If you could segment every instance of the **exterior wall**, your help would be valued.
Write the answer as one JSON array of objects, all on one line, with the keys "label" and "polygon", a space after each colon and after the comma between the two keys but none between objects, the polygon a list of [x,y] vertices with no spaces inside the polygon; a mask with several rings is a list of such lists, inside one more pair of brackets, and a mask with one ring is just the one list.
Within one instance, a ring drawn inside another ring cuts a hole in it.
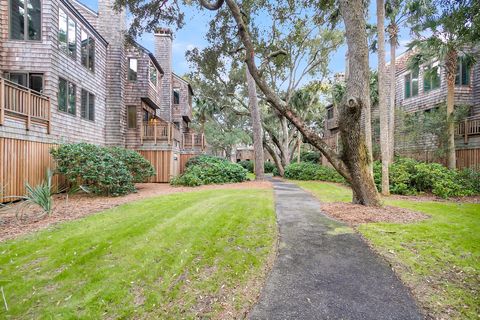
[{"label": "exterior wall", "polygon": [[160,64],[164,72],[164,75],[162,79],[161,98],[161,106],[157,113],[158,116],[168,122],[172,121],[172,93],[173,87],[172,83],[173,79],[172,58],[172,32],[168,29],[160,29],[155,35],[155,57]]},{"label": "exterior wall", "polygon": [[[35,72],[44,74],[44,94],[51,98],[51,134],[47,136],[45,127],[34,125],[29,131],[25,131],[25,125],[20,121],[7,118],[4,126],[0,127],[0,136],[44,142],[77,142],[82,141],[100,144],[105,144],[104,133],[105,122],[106,76],[105,71],[107,46],[89,30],[88,26],[80,19],[77,11],[66,6],[63,1],[55,0],[42,0],[42,41],[9,40],[9,0],[0,0],[0,15],[6,19],[0,20],[0,42],[2,46],[0,50],[0,67],[3,72]],[[73,59],[59,49],[58,38],[58,10],[60,6],[76,24],[77,58]],[[58,110],[58,86],[59,76],[76,84],[76,116]],[[95,73],[91,72],[82,66],[80,59],[80,29],[86,30],[88,34],[94,37],[96,41],[95,62]],[[80,117],[81,95],[81,89],[85,89],[95,95],[95,121],[86,120]]]},{"label": "exterior wall", "polygon": [[98,17],[98,13],[92,10],[79,1],[74,0],[70,0],[70,2],[80,13],[92,26],[96,28],[97,27]]},{"label": "exterior wall", "polygon": [[[177,75],[173,74],[173,90],[178,90],[180,95],[180,99],[179,104],[174,104],[174,100],[172,95],[173,115],[173,121],[179,124],[181,133],[185,133],[189,132],[188,123],[192,117],[192,95],[188,83]],[[184,120],[187,118],[188,122]]]},{"label": "exterior wall", "polygon": [[180,156],[178,152],[174,150],[137,150],[139,153],[152,163],[156,171],[156,175],[150,179],[150,182],[158,182],[162,183],[169,182],[172,177],[178,175],[180,172]]}]

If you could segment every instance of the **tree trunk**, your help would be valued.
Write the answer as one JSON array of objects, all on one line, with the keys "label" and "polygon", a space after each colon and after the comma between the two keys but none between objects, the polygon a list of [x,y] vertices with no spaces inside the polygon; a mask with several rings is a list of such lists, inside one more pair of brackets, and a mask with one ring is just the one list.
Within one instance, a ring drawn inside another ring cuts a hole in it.
[{"label": "tree trunk", "polygon": [[368,50],[363,0],[341,0],[340,6],[345,24],[347,42],[349,53],[349,75],[347,83],[346,97],[342,106],[340,116],[340,125],[342,141],[344,145],[342,155],[338,154],[320,137],[318,133],[307,125],[268,84],[266,80],[261,76],[255,63],[254,46],[240,8],[235,0],[225,0],[237,25],[240,39],[245,47],[245,60],[252,76],[260,89],[264,94],[267,102],[290,121],[300,132],[310,144],[322,152],[336,170],[351,184],[354,195],[353,202],[365,205],[380,206],[380,200],[373,179],[370,168],[371,163],[365,142],[365,137],[361,129],[361,114],[366,105],[369,95],[369,85]]},{"label": "tree trunk", "polygon": [[447,54],[446,59],[445,65],[446,69],[447,87],[447,133],[448,137],[447,148],[447,160],[448,168],[452,169],[456,169],[455,139],[455,126],[453,117],[454,109],[455,80],[457,68],[457,62],[458,54],[456,48],[450,48]]},{"label": "tree trunk", "polygon": [[393,20],[388,28],[389,28],[390,40],[390,88],[389,111],[389,138],[389,163],[393,163],[395,154],[395,115],[396,81],[396,47],[398,39],[398,27]]},{"label": "tree trunk", "polygon": [[377,22],[378,44],[378,94],[379,106],[380,128],[380,145],[381,151],[382,173],[382,195],[389,195],[389,138],[388,115],[386,96],[386,89],[385,44],[385,28],[384,24],[385,14],[384,0],[376,0],[377,10]]},{"label": "tree trunk", "polygon": [[246,66],[246,76],[248,88],[249,102],[252,124],[253,133],[254,155],[254,159],[255,167],[254,165],[255,180],[265,180],[264,167],[264,161],[263,138],[260,111],[258,105],[257,93],[256,88],[256,84],[249,71]]},{"label": "tree trunk", "polygon": [[281,119],[282,135],[282,147],[284,159],[283,158],[284,167],[290,164],[289,140],[288,124],[287,119],[287,118],[283,116],[281,116],[280,121]]},{"label": "tree trunk", "polygon": [[298,140],[297,161],[297,163],[300,163],[301,161],[301,151],[302,137],[300,133],[299,132]]},{"label": "tree trunk", "polygon": [[367,129],[363,134],[361,126],[362,111],[368,111],[369,101],[369,80],[368,49],[365,18],[364,19],[365,10],[363,0],[340,0],[340,10],[344,21],[349,55],[348,63],[349,74],[346,85],[346,92],[344,100],[340,106],[339,125],[343,149],[342,158],[351,175],[351,184],[354,196],[353,202],[365,205],[380,206],[380,199],[376,189],[371,171],[371,157],[365,139]]},{"label": "tree trunk", "polygon": [[271,156],[272,157],[281,177],[285,176],[284,175],[284,167],[281,162],[279,156],[275,152],[271,146],[266,142],[264,144],[267,151]]}]

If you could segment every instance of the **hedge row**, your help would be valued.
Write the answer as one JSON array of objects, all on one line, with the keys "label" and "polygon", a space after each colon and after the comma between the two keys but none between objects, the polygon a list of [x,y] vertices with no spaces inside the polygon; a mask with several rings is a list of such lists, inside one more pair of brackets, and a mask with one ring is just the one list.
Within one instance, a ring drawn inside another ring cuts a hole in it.
[{"label": "hedge row", "polygon": [[316,180],[334,182],[338,182],[340,183],[345,182],[344,178],[335,170],[332,168],[309,162],[301,162],[299,163],[293,163],[289,165],[285,168],[285,178],[296,180]]},{"label": "hedge row", "polygon": [[[254,162],[251,160],[244,160],[237,163],[240,165],[249,172],[254,173]],[[266,161],[264,164],[264,172],[267,173],[274,173],[276,166],[272,162]]]}]

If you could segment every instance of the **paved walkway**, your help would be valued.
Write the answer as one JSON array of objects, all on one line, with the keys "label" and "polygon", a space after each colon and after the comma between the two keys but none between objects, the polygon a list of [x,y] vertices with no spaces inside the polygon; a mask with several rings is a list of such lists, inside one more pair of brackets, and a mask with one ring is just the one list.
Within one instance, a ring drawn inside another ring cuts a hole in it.
[{"label": "paved walkway", "polygon": [[280,233],[279,254],[258,303],[250,315],[250,319],[383,319],[423,319],[408,291],[395,276],[387,263],[375,254],[357,234],[343,224],[328,218],[320,212],[318,200],[294,184],[274,180],[274,186],[276,201],[276,210]]}]

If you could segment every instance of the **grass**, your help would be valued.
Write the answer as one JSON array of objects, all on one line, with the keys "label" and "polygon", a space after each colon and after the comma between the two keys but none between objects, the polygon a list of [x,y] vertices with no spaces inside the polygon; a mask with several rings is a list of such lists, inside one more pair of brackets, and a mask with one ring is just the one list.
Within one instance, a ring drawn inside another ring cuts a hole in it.
[{"label": "grass", "polygon": [[[390,199],[385,198],[385,204],[419,211],[430,215],[431,219],[411,224],[376,223],[359,225],[358,230],[374,247],[381,254],[392,264],[403,281],[411,287],[416,297],[433,317],[444,318],[478,319],[480,311],[480,205],[476,204],[445,202],[426,202]],[[305,182],[295,181],[298,185],[314,194],[323,202],[351,201],[351,190],[341,185],[318,182]]]},{"label": "grass", "polygon": [[226,308],[234,312],[244,312],[260,288],[254,285],[265,275],[265,265],[271,255],[276,233],[272,190],[249,190],[214,190],[169,195],[130,203],[80,220],[64,223],[28,236],[0,244],[0,283],[3,287],[9,308],[7,313],[0,298],[0,318],[79,319],[124,318],[159,319],[189,319],[198,317],[219,318]]}]

